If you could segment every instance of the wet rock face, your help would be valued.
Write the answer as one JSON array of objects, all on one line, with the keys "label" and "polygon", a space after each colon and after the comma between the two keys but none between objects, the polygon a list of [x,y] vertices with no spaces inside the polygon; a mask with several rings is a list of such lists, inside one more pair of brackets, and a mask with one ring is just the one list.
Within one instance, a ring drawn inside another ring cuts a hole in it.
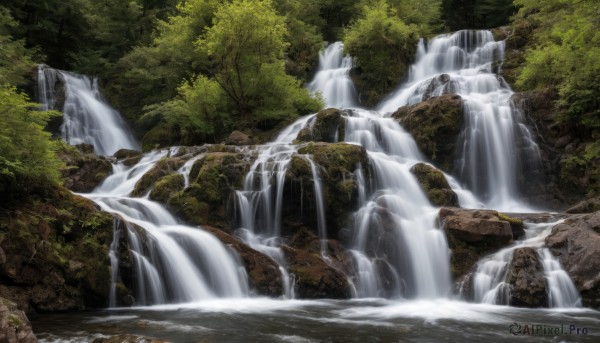
[{"label": "wet rock face", "polygon": [[4,298],[0,298],[0,342],[13,343],[34,343],[38,341],[33,331],[30,323],[24,312],[18,309],[17,304]]},{"label": "wet rock face", "polygon": [[596,308],[600,307],[600,211],[592,214],[576,216],[571,217],[553,228],[552,233],[546,239],[545,244],[549,247],[551,252],[559,259],[562,266],[572,279],[581,295],[584,306],[587,306]]},{"label": "wet rock face", "polygon": [[314,120],[313,126],[305,128],[298,133],[297,141],[302,142],[307,142],[309,141],[335,143],[336,142],[344,141],[345,129],[345,121],[343,117],[346,115],[346,111],[332,108],[319,111]]},{"label": "wet rock face", "polygon": [[317,232],[318,223],[317,212],[315,207],[316,201],[312,169],[309,158],[314,162],[321,182],[323,201],[326,214],[328,237],[338,238],[338,232],[346,225],[349,215],[358,208],[358,181],[356,171],[360,165],[368,181],[368,157],[365,149],[357,145],[342,143],[310,143],[298,150],[298,154],[292,158],[285,178],[283,208],[284,234],[293,235],[298,226],[312,228]]},{"label": "wet rock face", "polygon": [[520,248],[514,250],[511,264],[508,266],[509,270],[507,279],[510,289],[510,305],[522,307],[547,307],[548,303],[547,284],[545,279],[543,266],[539,256],[534,248]]},{"label": "wet rock face", "polygon": [[454,191],[451,188],[443,173],[434,167],[424,163],[418,163],[412,167],[410,171],[415,175],[421,187],[431,202],[435,206],[446,206],[457,207],[459,206],[458,197]]},{"label": "wet rock face", "polygon": [[108,338],[98,338],[93,340],[92,343],[168,343],[170,342],[161,339],[157,339],[139,336],[133,335],[118,335],[116,336],[112,336]]},{"label": "wet rock face", "polygon": [[432,97],[416,105],[401,107],[392,115],[414,138],[418,147],[425,156],[434,164],[442,170],[446,172],[452,172],[454,163],[456,146],[461,129],[462,119],[462,100],[460,96],[451,94],[436,97]]},{"label": "wet rock face", "polygon": [[102,182],[112,171],[111,159],[102,156],[98,156],[94,154],[93,146],[88,144],[81,144],[76,146],[64,146],[58,153],[59,158],[65,162],[66,168],[60,171],[65,182],[65,187],[75,192],[80,192],[85,193],[90,192]]},{"label": "wet rock face", "polygon": [[[509,244],[513,239],[513,229],[508,220],[513,219],[496,211],[486,210],[471,210],[455,208],[442,208],[439,212],[439,219],[441,226],[445,231],[451,253],[451,272],[455,280],[461,280],[465,275],[471,271],[481,257],[504,246]],[[515,220],[515,225],[518,225]]]}]

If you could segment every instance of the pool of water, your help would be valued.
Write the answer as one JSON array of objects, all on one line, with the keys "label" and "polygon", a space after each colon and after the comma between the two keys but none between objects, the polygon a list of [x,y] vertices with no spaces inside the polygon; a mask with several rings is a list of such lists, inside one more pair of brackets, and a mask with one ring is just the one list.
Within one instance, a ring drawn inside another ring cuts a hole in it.
[{"label": "pool of water", "polygon": [[342,301],[325,300],[321,301],[278,300],[259,298],[244,299],[223,299],[194,303],[58,314],[37,315],[31,318],[33,328],[41,342],[89,342],[95,338],[121,334],[133,334],[165,339],[174,342],[397,342],[503,342],[517,337],[521,342],[600,342],[600,312],[587,309],[526,309],[503,306],[474,304],[444,299],[423,301],[369,299]]}]

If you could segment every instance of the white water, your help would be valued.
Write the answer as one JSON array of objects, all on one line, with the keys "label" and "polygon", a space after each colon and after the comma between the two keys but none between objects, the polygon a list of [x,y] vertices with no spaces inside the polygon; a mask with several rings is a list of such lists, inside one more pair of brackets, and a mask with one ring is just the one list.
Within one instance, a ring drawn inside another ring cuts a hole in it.
[{"label": "white water", "polygon": [[343,44],[340,42],[336,42],[326,47],[326,49],[320,52],[318,70],[314,78],[308,85],[308,89],[313,93],[320,92],[326,103],[326,107],[343,108],[355,107],[356,91],[349,75],[352,67],[352,59],[349,55],[344,56],[343,51]]},{"label": "white water", "polygon": [[[159,204],[144,198],[133,198],[128,196],[142,176],[151,169],[162,158],[168,155],[168,150],[147,153],[135,166],[127,167],[120,163],[115,165],[113,173],[93,193],[84,195],[99,204],[102,209],[117,216],[124,225],[116,225],[110,252],[112,270],[111,294],[110,305],[114,307],[117,303],[115,290],[119,275],[118,254],[119,239],[125,239],[132,262],[133,279],[136,286],[135,298],[136,304],[141,305],[190,302],[223,297],[243,297],[248,295],[247,280],[244,268],[239,265],[234,253],[213,236],[200,228],[189,227],[178,224],[176,219],[164,208]],[[127,232],[116,231],[123,229]]]},{"label": "white water", "polygon": [[50,68],[46,66],[38,66],[38,95],[43,110],[56,109],[57,94],[56,89],[60,82],[64,88],[63,123],[60,128],[62,136],[68,143],[74,145],[83,143],[92,144],[97,154],[102,155],[112,155],[118,150],[123,148],[135,150],[139,150],[139,145],[135,140],[127,125],[118,112],[112,108],[103,100],[97,78],[91,79],[86,76]]},{"label": "white water", "polygon": [[519,248],[530,247],[536,249],[543,267],[547,285],[549,307],[568,308],[581,306],[581,300],[578,292],[573,282],[557,260],[544,245],[545,238],[550,234],[553,227],[562,221],[552,223],[526,224],[526,238],[479,261],[473,279],[474,301],[483,303],[508,305],[510,298],[510,288],[506,280],[508,272],[508,267],[511,263],[514,250]]},{"label": "white water", "polygon": [[[531,211],[530,206],[521,201],[518,189],[518,178],[520,170],[539,167],[539,151],[528,129],[525,125],[522,111],[510,102],[513,92],[502,78],[492,72],[495,66],[501,66],[504,54],[504,41],[494,41],[491,32],[466,30],[451,34],[438,36],[426,44],[422,39],[419,43],[416,61],[410,69],[408,82],[378,107],[380,112],[392,112],[403,106],[417,103],[431,97],[449,93],[459,94],[463,100],[464,127],[459,142],[459,158],[455,164],[456,174],[465,187],[473,192],[484,202],[487,207],[505,211]],[[517,146],[517,141],[524,142]]]}]

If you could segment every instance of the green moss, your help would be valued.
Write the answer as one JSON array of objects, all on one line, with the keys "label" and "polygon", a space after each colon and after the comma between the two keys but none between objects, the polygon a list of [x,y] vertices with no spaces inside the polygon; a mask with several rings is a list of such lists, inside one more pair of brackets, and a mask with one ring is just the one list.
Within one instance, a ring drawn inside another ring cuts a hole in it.
[{"label": "green moss", "polygon": [[179,132],[176,128],[171,125],[162,123],[154,127],[143,136],[142,141],[142,146],[144,151],[148,151],[153,149],[171,146],[180,140]]},{"label": "green moss", "polygon": [[193,189],[198,185],[193,185],[185,191],[177,193],[170,198],[167,205],[173,211],[175,215],[187,222],[194,225],[202,225],[207,224],[211,207],[206,202],[202,202],[192,195]]},{"label": "green moss", "polygon": [[177,170],[184,164],[184,160],[177,158],[164,158],[159,161],[156,164],[152,169],[142,176],[142,177],[136,184],[133,191],[131,192],[131,196],[137,197],[142,196],[148,192],[152,186],[154,184],[160,179],[168,175],[173,173]]},{"label": "green moss", "polygon": [[183,175],[179,174],[170,174],[160,179],[155,185],[150,194],[150,199],[163,203],[167,203],[170,197],[175,193],[181,191],[184,187],[185,180]]},{"label": "green moss", "polygon": [[313,156],[313,161],[325,169],[327,174],[325,177],[334,178],[342,178],[346,175],[355,171],[358,165],[366,166],[368,162],[366,151],[363,147],[357,145],[342,143],[326,144],[328,143],[310,143],[298,150],[298,154],[309,154]]}]

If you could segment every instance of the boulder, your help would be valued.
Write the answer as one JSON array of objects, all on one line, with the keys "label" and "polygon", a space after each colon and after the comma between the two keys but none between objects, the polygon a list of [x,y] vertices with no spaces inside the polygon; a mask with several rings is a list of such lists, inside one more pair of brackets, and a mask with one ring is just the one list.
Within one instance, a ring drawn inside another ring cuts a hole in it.
[{"label": "boulder", "polygon": [[542,263],[538,254],[534,248],[527,247],[525,248],[519,248],[514,250],[512,260],[508,267],[507,281],[510,288],[510,299],[509,303],[511,306],[528,307],[548,307],[548,293],[546,280]]},{"label": "boulder", "polygon": [[351,296],[350,287],[347,276],[343,272],[329,265],[319,253],[312,253],[306,250],[295,249],[289,246],[283,245],[282,249],[288,262],[289,272],[295,276],[296,293],[297,297],[307,299],[319,298],[338,299],[346,299]]},{"label": "boulder", "polygon": [[461,129],[462,121],[462,100],[460,96],[451,94],[430,98],[418,104],[399,108],[392,116],[413,136],[418,147],[428,159],[442,170],[446,172],[452,172],[455,158],[456,146]]},{"label": "boulder", "polygon": [[66,187],[74,192],[88,193],[98,186],[112,171],[112,163],[111,159],[102,156],[98,156],[94,154],[93,146],[88,144],[82,144],[75,146],[65,145],[60,146],[57,156],[65,163],[66,168],[62,169],[61,173]]},{"label": "boulder", "polygon": [[480,258],[489,253],[512,242],[513,236],[513,230],[509,222],[500,218],[500,214],[496,211],[488,210],[473,210],[454,208],[441,208],[438,217],[445,232],[451,252],[451,271],[455,280],[461,280],[475,265]]},{"label": "boulder", "polygon": [[185,182],[184,176],[181,174],[169,174],[156,182],[150,193],[149,197],[150,199],[164,204],[168,203],[168,200],[178,192],[183,190]]},{"label": "boulder", "polygon": [[140,152],[135,150],[125,149],[120,149],[112,156],[116,158],[116,159],[120,161],[126,166],[132,166],[136,164],[140,161],[143,156],[144,155]]},{"label": "boulder", "polygon": [[584,305],[596,308],[600,307],[600,211],[591,214],[574,216],[557,225],[552,229],[552,233],[546,238],[545,244],[549,247],[551,252],[557,257],[565,270],[570,276],[581,294]]},{"label": "boulder", "polygon": [[13,343],[33,343],[37,342],[37,338],[33,332],[32,327],[25,313],[18,308],[16,303],[4,298],[0,298],[0,342]]},{"label": "boulder", "polygon": [[334,142],[344,141],[345,129],[345,120],[342,118],[347,115],[346,111],[333,108],[329,108],[318,112],[314,119],[313,125],[305,128],[298,133],[297,141],[302,142],[306,142],[310,141],[336,143]]},{"label": "boulder", "polygon": [[434,206],[443,206],[458,207],[459,205],[457,194],[451,188],[443,173],[431,165],[423,163],[417,163],[409,170],[414,174],[426,195]]},{"label": "boulder", "polygon": [[134,197],[142,196],[149,192],[156,182],[168,175],[173,174],[184,164],[185,160],[180,158],[173,158],[165,157],[157,162],[155,166],[149,171],[145,173],[142,177],[136,184],[133,190],[130,195]]},{"label": "boulder", "polygon": [[272,259],[266,255],[249,247],[234,236],[230,235],[219,229],[208,226],[202,227],[238,253],[243,263],[247,273],[251,290],[257,294],[263,296],[278,297],[283,294],[283,283],[278,265]]},{"label": "boulder", "polygon": [[253,140],[247,135],[237,130],[232,132],[226,140],[225,143],[227,145],[241,146],[245,145],[249,145],[253,144]]}]

